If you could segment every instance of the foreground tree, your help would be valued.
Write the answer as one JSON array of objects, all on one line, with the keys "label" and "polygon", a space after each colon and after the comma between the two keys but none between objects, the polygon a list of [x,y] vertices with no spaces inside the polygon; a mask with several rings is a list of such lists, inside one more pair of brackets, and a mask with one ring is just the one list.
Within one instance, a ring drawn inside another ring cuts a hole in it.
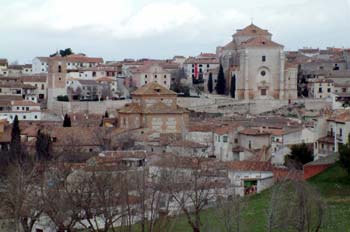
[{"label": "foreground tree", "polygon": [[346,170],[349,175],[350,175],[350,133],[348,137],[348,142],[345,144],[340,144],[339,149],[339,162],[342,167]]},{"label": "foreground tree", "polygon": [[220,231],[231,232],[238,232],[243,231],[243,228],[242,215],[247,205],[245,198],[236,195],[232,195],[234,196],[231,196],[227,199],[220,199],[218,202],[216,210],[216,215],[218,219],[220,225],[222,225],[222,226]]},{"label": "foreground tree", "polygon": [[212,179],[212,178],[216,170],[210,170],[205,163],[206,159],[202,157],[190,157],[188,161],[191,165],[190,169],[187,165],[188,174],[181,166],[180,167],[175,157],[171,164],[171,168],[168,172],[167,177],[167,181],[164,185],[172,200],[172,205],[177,207],[179,212],[181,212],[185,217],[193,232],[200,232],[205,224],[201,220],[201,215],[203,210],[216,201],[221,188],[225,187],[225,183]]},{"label": "foreground tree", "polygon": [[267,232],[280,231],[314,232],[320,232],[325,220],[325,205],[319,193],[315,188],[304,181],[295,180],[295,181],[287,180],[289,181],[284,181],[274,186],[271,195],[269,206],[267,210]]},{"label": "foreground tree", "polygon": [[38,173],[35,165],[29,162],[23,163],[16,162],[16,163],[10,165],[8,169],[8,175],[7,175],[4,187],[4,191],[1,192],[1,204],[0,208],[13,218],[15,223],[15,231],[18,232],[22,231],[27,232],[31,232],[35,223],[36,223],[42,213],[43,207],[42,201],[39,193],[41,192],[36,187],[36,182],[38,178]]},{"label": "foreground tree", "polygon": [[220,64],[220,66],[217,80],[216,89],[217,93],[221,95],[224,95],[226,90],[226,82],[225,78],[222,64]]}]

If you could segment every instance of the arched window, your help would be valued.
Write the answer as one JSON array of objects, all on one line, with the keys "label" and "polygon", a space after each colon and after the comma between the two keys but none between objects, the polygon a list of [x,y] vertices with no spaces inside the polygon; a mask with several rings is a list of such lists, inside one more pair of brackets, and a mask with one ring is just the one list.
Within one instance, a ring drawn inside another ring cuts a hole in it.
[{"label": "arched window", "polygon": [[264,56],[266,55],[262,56],[262,62],[265,62],[266,60],[266,56]]},{"label": "arched window", "polygon": [[58,72],[61,73],[62,71],[61,65],[58,65]]}]

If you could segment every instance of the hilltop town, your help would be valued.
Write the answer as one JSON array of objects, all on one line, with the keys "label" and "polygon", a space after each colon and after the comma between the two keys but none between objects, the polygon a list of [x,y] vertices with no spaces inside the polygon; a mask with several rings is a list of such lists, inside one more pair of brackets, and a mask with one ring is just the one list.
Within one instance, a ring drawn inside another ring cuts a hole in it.
[{"label": "hilltop town", "polygon": [[185,217],[193,231],[200,232],[204,221],[199,221],[202,211],[215,207],[223,199],[230,199],[234,202],[272,189],[281,182],[303,183],[334,165],[339,158],[339,150],[349,142],[350,122],[350,49],[333,47],[323,48],[301,48],[295,51],[286,51],[283,45],[274,41],[272,32],[252,24],[227,34],[227,44],[187,57],[176,54],[164,60],[148,59],[108,61],[101,57],[93,57],[68,48],[46,56],[34,57],[31,64],[11,64],[6,57],[0,59],[0,173],[8,178],[0,179],[5,208],[0,207],[1,231],[43,231],[109,231],[113,228],[133,228],[139,224],[146,231],[168,231],[168,219],[177,216]]}]

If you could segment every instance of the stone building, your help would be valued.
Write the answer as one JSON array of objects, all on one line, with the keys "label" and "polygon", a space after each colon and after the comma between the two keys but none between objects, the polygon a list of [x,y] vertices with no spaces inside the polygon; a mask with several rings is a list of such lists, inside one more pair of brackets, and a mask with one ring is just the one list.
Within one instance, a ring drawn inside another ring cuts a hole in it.
[{"label": "stone building", "polygon": [[119,127],[127,130],[145,128],[161,133],[182,133],[187,130],[187,127],[189,118],[188,111],[182,108],[177,105],[177,94],[174,92],[167,89],[163,86],[155,82],[150,82],[132,93],[132,103],[127,105],[118,111],[119,119]]},{"label": "stone building", "polygon": [[228,86],[234,85],[234,98],[239,100],[260,99],[272,99],[291,100],[297,98],[297,67],[285,62],[285,54],[282,45],[272,41],[272,34],[252,24],[243,29],[238,30],[233,36],[233,40],[223,47],[217,47],[217,54],[224,69],[226,76]]}]

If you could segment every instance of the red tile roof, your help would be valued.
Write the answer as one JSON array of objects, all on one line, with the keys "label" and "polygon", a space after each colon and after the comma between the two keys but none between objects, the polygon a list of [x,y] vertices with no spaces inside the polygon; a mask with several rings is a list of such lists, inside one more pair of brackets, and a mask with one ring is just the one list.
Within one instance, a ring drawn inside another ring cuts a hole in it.
[{"label": "red tile roof", "polygon": [[244,47],[283,47],[283,46],[277,43],[265,38],[266,37],[255,37],[257,38],[252,38],[244,42],[242,42],[241,46]]},{"label": "red tile roof", "polygon": [[272,171],[273,169],[273,167],[271,163],[269,162],[249,161],[234,161],[230,162],[226,162],[228,163],[226,164],[228,169],[234,171]]}]

